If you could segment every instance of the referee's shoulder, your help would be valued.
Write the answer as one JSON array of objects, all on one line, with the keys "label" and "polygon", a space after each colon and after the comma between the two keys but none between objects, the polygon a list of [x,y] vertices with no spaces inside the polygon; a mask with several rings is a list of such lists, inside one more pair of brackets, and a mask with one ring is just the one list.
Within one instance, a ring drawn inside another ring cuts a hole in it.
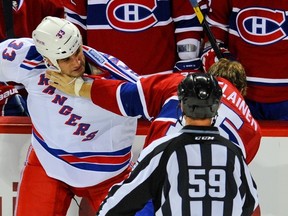
[{"label": "referee's shoulder", "polygon": [[174,142],[178,139],[179,135],[182,135],[179,133],[173,133],[175,134],[167,135],[165,136],[155,140],[141,151],[141,155],[140,156],[141,158],[145,157],[149,157],[150,158],[155,156],[159,154],[164,152],[164,151],[167,147],[169,144]]}]

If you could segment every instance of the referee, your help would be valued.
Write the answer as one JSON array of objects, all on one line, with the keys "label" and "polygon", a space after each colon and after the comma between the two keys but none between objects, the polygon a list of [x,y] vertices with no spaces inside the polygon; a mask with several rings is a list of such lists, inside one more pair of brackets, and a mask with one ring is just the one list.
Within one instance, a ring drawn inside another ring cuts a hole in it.
[{"label": "referee", "polygon": [[213,121],[216,117],[222,93],[216,79],[210,75],[202,73],[189,74],[178,86],[178,96],[186,125],[176,134],[170,135],[157,140],[143,150],[130,176],[120,185],[112,187],[108,196],[102,204],[98,216],[123,216],[133,215],[145,205],[148,200],[152,200],[155,208],[155,215],[176,216],[247,216],[252,215],[258,204],[257,189],[240,149],[230,141],[220,136],[217,128],[213,126]]}]

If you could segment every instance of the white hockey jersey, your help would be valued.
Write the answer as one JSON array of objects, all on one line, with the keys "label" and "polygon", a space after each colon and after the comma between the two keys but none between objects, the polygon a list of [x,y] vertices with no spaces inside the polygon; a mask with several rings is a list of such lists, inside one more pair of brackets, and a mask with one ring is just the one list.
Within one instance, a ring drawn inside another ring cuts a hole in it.
[{"label": "white hockey jersey", "polygon": [[[128,167],[131,159],[131,147],[135,136],[137,125],[137,117],[125,117],[113,113],[97,106],[87,99],[67,95],[50,86],[45,75],[46,68],[43,61],[43,57],[37,52],[32,40],[27,38],[5,40],[0,45],[1,54],[0,65],[0,80],[5,81],[13,81],[23,84],[28,92],[28,97],[27,102],[33,125],[32,138],[31,142],[42,165],[49,176],[61,180],[74,187],[83,187],[95,185],[120,173]],[[86,80],[93,80],[86,76]],[[105,97],[105,91],[102,96]],[[86,50],[90,51],[86,46]]]}]

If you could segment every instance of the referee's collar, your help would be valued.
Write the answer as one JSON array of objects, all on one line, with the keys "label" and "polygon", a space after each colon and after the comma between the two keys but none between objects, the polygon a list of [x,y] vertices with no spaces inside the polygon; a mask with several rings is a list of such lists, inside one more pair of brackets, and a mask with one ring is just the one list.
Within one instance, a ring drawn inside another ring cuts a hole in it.
[{"label": "referee's collar", "polygon": [[183,127],[180,132],[187,133],[195,133],[200,134],[198,133],[204,134],[202,133],[207,134],[205,133],[214,134],[219,134],[219,131],[217,127],[209,126],[195,126],[187,125]]}]

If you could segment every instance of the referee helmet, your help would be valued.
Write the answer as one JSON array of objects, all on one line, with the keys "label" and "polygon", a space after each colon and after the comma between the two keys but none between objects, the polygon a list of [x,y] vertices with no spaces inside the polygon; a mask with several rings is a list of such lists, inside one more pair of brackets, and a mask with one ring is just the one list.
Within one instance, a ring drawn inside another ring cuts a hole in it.
[{"label": "referee helmet", "polygon": [[183,114],[193,119],[200,119],[213,118],[217,113],[222,95],[222,91],[219,85],[217,80],[211,75],[204,73],[191,73],[186,76],[178,86],[178,98],[182,104]]}]

